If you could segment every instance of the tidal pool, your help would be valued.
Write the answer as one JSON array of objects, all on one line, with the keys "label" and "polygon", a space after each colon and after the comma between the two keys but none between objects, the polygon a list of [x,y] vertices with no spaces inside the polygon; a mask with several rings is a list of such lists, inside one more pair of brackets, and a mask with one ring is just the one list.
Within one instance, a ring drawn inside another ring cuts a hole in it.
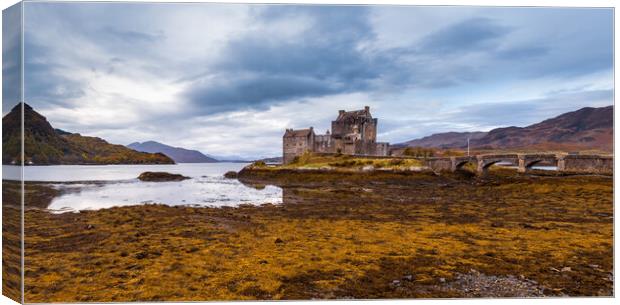
[{"label": "tidal pool", "polygon": [[[239,171],[246,163],[194,163],[192,164],[160,165],[115,165],[93,166],[82,165],[78,166],[28,166],[24,168],[24,180],[48,185],[60,191],[60,195],[52,199],[48,209],[54,212],[93,210],[118,206],[145,204],[156,204],[221,207],[222,206],[236,206],[242,204],[262,204],[267,203],[278,204],[282,202],[282,189],[275,186],[266,186],[262,188],[254,188],[244,185],[237,180],[224,178],[223,174],[228,170]],[[184,181],[162,182],[144,182],[135,178],[144,171],[163,171],[187,176],[192,178]],[[16,172],[4,165],[3,172],[8,173]]]}]

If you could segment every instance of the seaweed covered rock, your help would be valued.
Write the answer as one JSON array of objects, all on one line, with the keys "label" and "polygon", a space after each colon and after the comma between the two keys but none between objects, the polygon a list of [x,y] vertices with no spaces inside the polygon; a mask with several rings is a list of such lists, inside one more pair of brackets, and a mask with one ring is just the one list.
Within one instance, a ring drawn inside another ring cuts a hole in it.
[{"label": "seaweed covered rock", "polygon": [[238,177],[238,173],[234,171],[229,171],[224,174],[224,177],[230,179],[234,179]]},{"label": "seaweed covered rock", "polygon": [[185,180],[191,178],[178,174],[173,174],[165,172],[145,172],[141,174],[140,174],[138,178],[139,180],[144,181],[156,182],[175,181],[180,181]]}]

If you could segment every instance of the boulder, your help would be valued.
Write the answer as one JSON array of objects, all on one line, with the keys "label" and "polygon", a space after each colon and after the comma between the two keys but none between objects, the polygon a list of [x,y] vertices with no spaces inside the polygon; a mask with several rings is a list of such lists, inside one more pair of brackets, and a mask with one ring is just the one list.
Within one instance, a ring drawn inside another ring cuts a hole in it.
[{"label": "boulder", "polygon": [[173,174],[165,172],[145,172],[141,174],[140,174],[138,178],[139,180],[144,181],[155,182],[176,181],[180,181],[185,180],[191,178],[178,174]]},{"label": "boulder", "polygon": [[233,179],[238,177],[238,173],[234,171],[229,171],[224,174],[225,179],[226,178]]}]

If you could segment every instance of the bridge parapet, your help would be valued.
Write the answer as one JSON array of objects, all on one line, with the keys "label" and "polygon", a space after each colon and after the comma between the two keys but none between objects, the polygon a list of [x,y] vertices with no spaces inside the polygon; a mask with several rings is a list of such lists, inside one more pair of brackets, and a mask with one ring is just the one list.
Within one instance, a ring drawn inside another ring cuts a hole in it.
[{"label": "bridge parapet", "polygon": [[426,159],[427,166],[433,170],[434,171],[454,171],[452,167],[453,163],[450,157],[436,157],[432,158]]},{"label": "bridge parapet", "polygon": [[558,162],[558,170],[566,172],[585,173],[608,174],[613,174],[613,156],[597,155],[563,155]]},{"label": "bridge parapet", "polygon": [[513,154],[489,154],[473,156],[451,157],[438,157],[425,159],[429,167],[435,171],[456,171],[462,168],[466,163],[476,164],[476,170],[479,175],[485,175],[489,167],[500,162],[509,162],[518,166],[518,171],[524,173],[537,164],[543,163],[556,165],[558,171],[581,173],[590,173],[613,174],[613,156],[599,155],[576,155],[554,154],[537,153],[531,154]]}]

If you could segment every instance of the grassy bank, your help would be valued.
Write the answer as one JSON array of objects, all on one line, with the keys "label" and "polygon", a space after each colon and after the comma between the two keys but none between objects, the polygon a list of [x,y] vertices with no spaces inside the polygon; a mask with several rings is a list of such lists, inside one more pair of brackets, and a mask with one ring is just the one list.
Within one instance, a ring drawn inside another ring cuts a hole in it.
[{"label": "grassy bank", "polygon": [[260,168],[276,170],[279,169],[319,169],[335,171],[358,171],[368,169],[390,170],[401,171],[415,170],[420,171],[424,166],[424,162],[416,159],[386,158],[359,157],[341,154],[339,155],[326,155],[307,153],[295,158],[292,163],[276,166],[267,166],[263,163],[255,163],[253,166]]},{"label": "grassy bank", "polygon": [[[283,205],[244,206],[237,208],[198,208],[155,205],[130,206],[77,213],[53,214],[39,210],[27,210],[26,215],[26,302],[83,301],[212,300],[267,299],[436,297],[575,295],[612,295],[612,178],[584,176],[562,177],[495,176],[482,179],[454,176],[398,175],[369,178],[327,178],[324,173],[307,173],[307,184],[285,183]],[[490,279],[495,283],[490,289],[478,284]]]}]

